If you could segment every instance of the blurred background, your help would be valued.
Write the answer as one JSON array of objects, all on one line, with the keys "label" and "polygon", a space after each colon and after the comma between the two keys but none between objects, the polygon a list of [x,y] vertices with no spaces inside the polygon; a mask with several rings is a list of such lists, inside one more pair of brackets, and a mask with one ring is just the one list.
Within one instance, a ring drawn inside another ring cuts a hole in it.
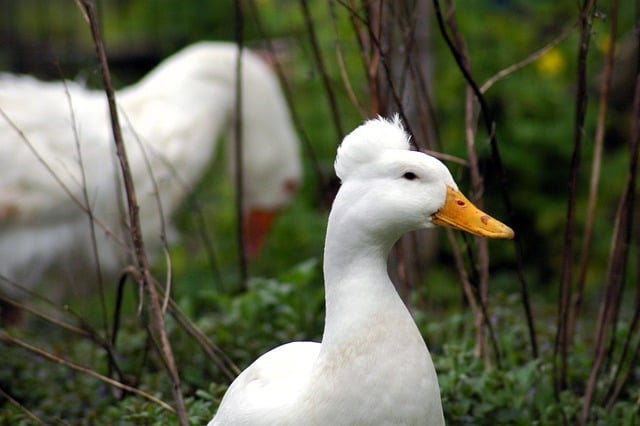
[{"label": "blurred background", "polygon": [[[222,142],[204,178],[173,219],[181,238],[170,248],[173,297],[182,311],[240,368],[271,347],[295,339],[321,339],[323,319],[322,254],[326,216],[338,184],[333,173],[335,150],[343,136],[368,118],[399,112],[418,148],[436,154],[448,165],[464,193],[482,204],[485,211],[513,226],[518,240],[485,242],[439,229],[406,236],[393,250],[389,270],[424,334],[438,369],[448,424],[565,424],[577,422],[586,400],[593,399],[589,421],[594,424],[636,424],[640,403],[640,332],[637,325],[640,300],[637,206],[631,197],[625,219],[619,211],[637,156],[632,130],[639,57],[637,2],[580,2],[488,0],[470,2],[261,0],[235,1],[103,0],[95,2],[115,88],[130,86],[174,52],[199,40],[237,41],[261,55],[279,77],[301,142],[304,177],[299,193],[275,223],[261,252],[243,268],[237,243],[234,181],[227,162],[230,147]],[[162,407],[138,397],[113,395],[104,384],[5,342],[0,348],[4,362],[0,369],[0,424],[30,424],[22,405],[47,424],[168,424],[176,421]],[[32,75],[43,80],[73,80],[100,91],[101,78],[88,25],[74,0],[0,0],[0,72]],[[183,380],[183,392],[193,424],[203,424],[212,414],[230,379],[186,336],[178,323],[169,319],[167,325]],[[119,360],[132,384],[170,402],[169,382],[137,317],[138,292],[126,291],[119,336]],[[27,314],[12,336],[106,374],[105,356],[99,344]],[[104,305],[97,293],[65,303],[98,331]],[[581,258],[589,218],[589,192],[594,156],[601,162],[597,203],[593,211],[592,241],[587,258]],[[456,55],[484,96],[484,106],[473,99]],[[601,102],[608,53],[614,58],[609,95]],[[107,311],[110,320],[116,301],[115,285],[106,285]],[[570,300],[583,288],[582,302],[570,327]],[[457,53],[453,54],[442,34],[434,4],[442,8],[442,22]],[[151,266],[155,277],[167,277],[167,265],[160,258]],[[603,107],[601,154],[597,154],[598,114]],[[597,372],[592,397],[585,398],[595,368]],[[587,107],[583,124],[576,113],[576,104]],[[521,64],[486,86],[492,77],[515,64]],[[580,62],[581,31],[589,40]],[[610,322],[603,320],[605,306],[615,312]],[[608,355],[597,363],[598,348]],[[487,117],[495,133],[487,131]]]}]

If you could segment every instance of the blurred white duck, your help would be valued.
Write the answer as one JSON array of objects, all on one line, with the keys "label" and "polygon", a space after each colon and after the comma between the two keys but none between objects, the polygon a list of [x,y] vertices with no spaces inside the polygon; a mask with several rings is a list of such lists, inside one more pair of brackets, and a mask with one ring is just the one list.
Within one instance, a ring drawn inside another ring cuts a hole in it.
[{"label": "blurred white duck", "polygon": [[324,255],[326,318],[322,343],[294,342],[275,348],[260,357],[237,377],[224,396],[217,413],[208,425],[443,425],[444,421],[437,376],[428,350],[414,321],[397,293],[387,274],[387,256],[393,244],[406,232],[435,225],[451,226],[478,235],[491,238],[513,238],[513,230],[477,209],[460,193],[448,169],[435,158],[409,149],[409,138],[396,118],[392,121],[379,119],[366,122],[346,137],[338,150],[335,169],[342,183],[329,216]]},{"label": "blurred white duck", "polygon": [[[161,221],[151,170],[157,184],[165,218],[170,216],[183,200],[187,190],[199,181],[214,156],[217,140],[233,133],[237,47],[227,43],[202,42],[186,48],[167,59],[138,83],[116,93],[125,142],[141,209],[140,215],[147,246],[152,249],[160,245]],[[92,91],[72,82],[45,83],[26,76],[1,75],[0,80],[0,108],[75,197],[82,201],[82,174],[79,162],[80,152],[86,176],[89,201],[95,217],[122,238],[124,220],[118,205],[123,199],[118,186],[120,171],[115,159],[106,99],[102,91]],[[71,200],[8,120],[0,116],[0,273],[32,287],[53,264],[64,270],[92,260],[88,216]],[[286,103],[274,74],[257,56],[245,50],[242,59],[244,190],[243,203],[249,231],[246,240],[251,254],[258,251],[273,214],[289,202],[302,176],[298,143]],[[118,256],[123,250],[98,226],[98,240],[103,267],[112,271],[124,266]]]}]

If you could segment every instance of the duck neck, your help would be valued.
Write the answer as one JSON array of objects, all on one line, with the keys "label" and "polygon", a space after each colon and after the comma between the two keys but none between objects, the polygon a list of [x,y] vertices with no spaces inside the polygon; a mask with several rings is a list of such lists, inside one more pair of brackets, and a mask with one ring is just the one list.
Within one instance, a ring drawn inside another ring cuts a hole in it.
[{"label": "duck neck", "polygon": [[340,209],[334,204],[328,224],[324,256],[324,266],[326,313],[323,346],[327,347],[347,341],[366,331],[368,327],[374,327],[382,316],[388,318],[395,315],[404,316],[409,314],[394,288],[387,271],[387,259],[393,240],[383,240],[369,235],[366,229],[358,226],[340,213]]}]

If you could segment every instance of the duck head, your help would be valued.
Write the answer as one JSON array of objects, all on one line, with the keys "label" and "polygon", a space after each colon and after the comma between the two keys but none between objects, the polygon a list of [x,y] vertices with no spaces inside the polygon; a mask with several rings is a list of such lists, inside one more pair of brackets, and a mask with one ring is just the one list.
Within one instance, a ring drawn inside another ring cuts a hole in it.
[{"label": "duck head", "polygon": [[[438,225],[451,227],[476,235],[489,238],[513,238],[514,234],[512,229],[478,209],[462,194],[446,166],[436,158],[420,152],[410,150],[409,138],[397,116],[392,121],[381,118],[368,121],[346,136],[338,150],[335,166],[336,172],[342,183],[341,193],[350,200],[341,207],[346,218],[350,211],[362,216],[354,219],[371,233],[394,241],[406,232]],[[366,203],[365,208],[360,203]]]}]

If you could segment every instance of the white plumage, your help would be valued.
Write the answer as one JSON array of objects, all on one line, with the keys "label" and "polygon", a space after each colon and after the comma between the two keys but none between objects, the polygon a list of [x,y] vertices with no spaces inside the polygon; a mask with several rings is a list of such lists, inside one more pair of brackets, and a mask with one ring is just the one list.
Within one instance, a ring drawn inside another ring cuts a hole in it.
[{"label": "white plumage", "polygon": [[[54,264],[61,271],[92,263],[88,216],[69,196],[38,158],[43,160],[73,196],[84,203],[81,158],[84,171],[89,204],[96,218],[121,239],[127,238],[122,225],[125,219],[118,205],[124,199],[119,188],[120,170],[116,162],[106,99],[102,91],[89,90],[74,82],[45,83],[26,76],[1,75],[0,80],[0,109],[21,132],[28,144],[6,118],[0,117],[0,274],[33,287]],[[161,222],[154,183],[155,178],[165,218],[169,218],[180,204],[189,189],[201,178],[213,157],[218,139],[232,134],[236,97],[235,90],[237,46],[226,43],[202,42],[186,48],[166,60],[138,83],[117,92],[116,96],[127,150],[138,198],[144,237],[151,251],[160,245]],[[298,143],[286,104],[276,78],[268,67],[253,54],[245,50],[242,59],[242,106],[244,174],[244,207],[246,215],[280,209],[289,202],[302,175]],[[98,225],[98,240],[102,265],[108,270],[121,268],[123,248]]]},{"label": "white plumage", "polygon": [[322,343],[296,342],[286,344],[264,354],[239,375],[229,388],[209,426],[236,425],[443,425],[444,421],[437,376],[428,350],[416,325],[388,277],[386,258],[394,242],[406,232],[439,224],[456,227],[478,235],[499,238],[512,238],[513,231],[476,208],[460,194],[447,168],[435,158],[410,150],[408,138],[397,118],[392,121],[381,119],[366,122],[346,137],[338,150],[335,168],[342,183],[329,216],[324,255],[326,314]]}]

